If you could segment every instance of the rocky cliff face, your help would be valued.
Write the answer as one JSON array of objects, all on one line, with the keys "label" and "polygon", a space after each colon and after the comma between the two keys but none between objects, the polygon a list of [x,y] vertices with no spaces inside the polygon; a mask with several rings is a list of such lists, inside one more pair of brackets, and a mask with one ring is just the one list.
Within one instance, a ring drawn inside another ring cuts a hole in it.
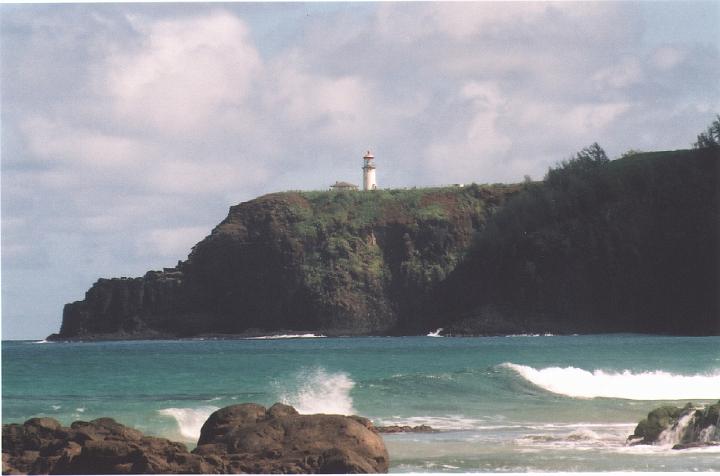
[{"label": "rocky cliff face", "polygon": [[496,335],[533,332],[575,333],[630,332],[702,335],[720,334],[720,246],[720,185],[720,149],[643,153],[613,161],[582,155],[549,172],[546,181],[519,185],[354,192],[300,192],[272,194],[232,207],[227,217],[174,268],[149,272],[143,278],[99,280],[81,301],[66,305],[59,339],[186,337],[207,334],[259,334],[290,330],[320,332],[328,335],[419,334],[441,327],[453,335]]},{"label": "rocky cliff face", "polygon": [[231,207],[228,217],[192,250],[187,260],[163,271],[151,271],[141,278],[99,279],[86,294],[85,300],[65,305],[61,331],[55,338],[142,338],[272,332],[280,330],[312,331],[335,335],[352,335],[426,332],[432,318],[423,312],[429,291],[455,268],[490,214],[519,188],[515,186],[471,186],[467,187],[411,190],[383,190],[371,192],[298,192],[272,194]]}]

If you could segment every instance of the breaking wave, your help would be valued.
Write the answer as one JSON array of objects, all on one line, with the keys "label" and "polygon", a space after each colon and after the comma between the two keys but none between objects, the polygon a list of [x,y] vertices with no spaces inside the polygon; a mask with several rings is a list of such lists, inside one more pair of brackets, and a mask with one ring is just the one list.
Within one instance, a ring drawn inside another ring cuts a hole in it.
[{"label": "breaking wave", "polygon": [[344,372],[331,373],[322,368],[315,368],[310,370],[302,371],[296,375],[293,389],[289,391],[282,391],[280,397],[281,401],[296,408],[300,414],[315,414],[319,413],[351,415],[356,413],[350,393],[356,383]]},{"label": "breaking wave", "polygon": [[553,393],[580,398],[592,398],[601,397],[637,400],[665,400],[716,399],[720,392],[720,370],[710,374],[680,375],[662,371],[635,373],[628,370],[620,372],[608,372],[601,370],[589,371],[573,367],[552,367],[540,369],[511,363],[504,363],[499,366],[512,370],[531,383]]},{"label": "breaking wave", "polygon": [[174,418],[179,428],[180,434],[186,438],[197,441],[199,437],[202,426],[211,414],[220,408],[212,406],[204,406],[196,408],[169,408],[158,410],[159,414]]}]

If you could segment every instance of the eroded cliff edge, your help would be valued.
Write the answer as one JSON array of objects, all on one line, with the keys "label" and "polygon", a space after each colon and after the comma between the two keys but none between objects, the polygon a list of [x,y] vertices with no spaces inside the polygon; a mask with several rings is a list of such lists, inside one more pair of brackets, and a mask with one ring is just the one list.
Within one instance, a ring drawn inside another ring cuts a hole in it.
[{"label": "eroded cliff edge", "polygon": [[430,318],[425,311],[431,290],[455,268],[490,215],[520,189],[520,185],[469,186],[463,187],[355,192],[292,192],[271,194],[231,207],[228,216],[174,268],[148,272],[143,278],[99,279],[86,294],[84,300],[65,305],[61,332],[54,338],[150,338],[273,332],[279,330],[310,331],[333,335],[358,335],[426,332]]},{"label": "eroded cliff edge", "polygon": [[266,334],[292,330],[337,335],[413,335],[443,327],[448,335],[488,335],[547,332],[558,333],[634,332],[685,335],[720,335],[720,148],[633,154],[611,162],[596,144],[548,172],[543,181],[519,184],[362,192],[294,192],[271,194],[231,207],[228,217],[191,251],[188,259],[162,271],[152,271],[137,279],[99,279],[82,300],[65,306],[61,331],[54,339],[114,339]]}]

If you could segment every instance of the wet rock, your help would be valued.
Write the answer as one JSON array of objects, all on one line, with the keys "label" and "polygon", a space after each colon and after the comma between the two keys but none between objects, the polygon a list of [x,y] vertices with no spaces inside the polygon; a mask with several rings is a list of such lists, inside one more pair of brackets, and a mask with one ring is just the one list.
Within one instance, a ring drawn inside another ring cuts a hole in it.
[{"label": "wet rock", "polygon": [[277,403],[267,410],[262,406],[254,404],[242,404],[224,408],[212,414],[202,428],[198,446],[193,453],[205,456],[214,455],[221,459],[229,472],[264,473],[368,473],[387,472],[389,460],[388,454],[381,437],[374,431],[371,423],[366,419],[337,415],[299,415],[294,408]]},{"label": "wet rock", "polygon": [[218,473],[224,468],[215,460],[206,460],[199,456],[190,453],[184,445],[161,438],[149,437],[134,429],[125,426],[109,418],[102,418],[88,422],[77,421],[68,428],[62,427],[60,423],[50,418],[33,418],[21,425],[13,424],[3,425],[2,449],[4,474],[127,474],[150,473]]},{"label": "wet rock", "polygon": [[690,403],[681,408],[670,406],[663,406],[653,410],[648,414],[647,418],[639,422],[633,434],[628,438],[632,444],[672,444],[674,449],[684,449],[694,447],[720,445],[720,402],[703,408],[698,408]]},{"label": "wet rock", "polygon": [[720,442],[692,442],[694,443],[682,444],[677,444],[672,447],[673,450],[680,450],[694,448],[698,448],[714,446],[720,446]]},{"label": "wet rock", "polygon": [[74,422],[68,429],[52,418],[34,418],[22,424],[5,424],[2,431],[2,461],[4,474],[163,474],[174,473],[197,474],[232,473],[364,473],[387,472],[389,460],[385,445],[370,421],[362,417],[334,415],[300,415],[293,407],[277,403],[268,409],[256,404],[248,403],[223,408],[213,413],[203,425],[197,448],[190,453],[183,444],[160,438],[146,436],[109,418]]}]

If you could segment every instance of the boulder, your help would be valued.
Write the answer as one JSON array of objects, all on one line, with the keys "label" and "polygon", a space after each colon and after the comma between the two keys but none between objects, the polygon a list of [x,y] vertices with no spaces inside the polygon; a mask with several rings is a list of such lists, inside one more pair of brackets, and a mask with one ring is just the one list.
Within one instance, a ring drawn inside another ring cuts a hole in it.
[{"label": "boulder", "polygon": [[705,446],[714,446],[720,443],[720,402],[703,408],[696,408],[691,402],[682,407],[663,406],[651,411],[646,418],[639,422],[633,434],[628,437],[632,444],[673,444],[673,449],[682,449]]},{"label": "boulder", "polygon": [[89,422],[79,421],[73,423],[70,428],[66,428],[52,418],[33,418],[21,425],[17,424],[2,425],[3,474],[127,474],[150,473],[187,473],[204,474],[221,472],[224,467],[215,460],[208,460],[189,452],[183,444],[170,441],[166,439],[144,436],[141,432],[118,423],[111,418],[101,418]]},{"label": "boulder", "polygon": [[221,409],[211,415],[201,429],[201,435],[194,453],[203,456],[217,456],[223,461],[229,473],[367,473],[388,472],[389,457],[383,441],[366,418],[335,415],[301,415],[292,407],[277,403],[268,409],[256,404],[240,404]]},{"label": "boulder", "polygon": [[33,418],[22,424],[4,424],[2,432],[2,454],[3,474],[159,474],[175,473],[198,474],[233,473],[371,473],[388,471],[389,457],[382,439],[368,419],[356,416],[326,415],[300,415],[293,407],[277,403],[268,409],[256,404],[248,403],[223,408],[213,413],[203,425],[197,448],[190,453],[183,444],[156,437],[145,436],[139,431],[125,426],[110,418],[100,418],[89,422],[76,421],[68,429],[52,418]]}]

